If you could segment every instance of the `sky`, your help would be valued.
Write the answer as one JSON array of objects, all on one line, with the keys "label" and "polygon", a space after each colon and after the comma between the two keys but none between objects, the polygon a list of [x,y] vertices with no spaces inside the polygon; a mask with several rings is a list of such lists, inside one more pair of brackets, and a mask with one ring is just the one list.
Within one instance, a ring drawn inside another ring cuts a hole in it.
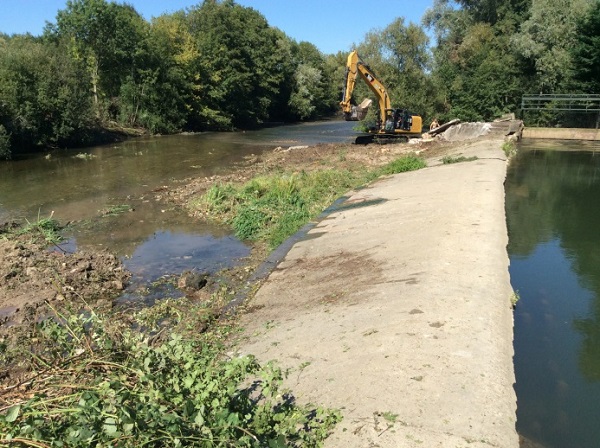
[{"label": "sky", "polygon": [[[411,22],[419,24],[425,11],[432,6],[434,0],[240,0],[235,0],[238,4],[255,9],[265,17],[270,25],[278,28],[294,40],[310,42],[326,54],[352,50],[354,45],[363,41],[366,34],[377,29],[383,29],[398,17],[405,17],[405,23]],[[46,22],[54,22],[58,11],[65,8],[66,0],[0,0],[0,32],[8,34],[20,34],[29,32],[34,35],[41,34]],[[143,16],[148,20],[164,13],[169,13],[200,4],[202,0],[126,0]]]}]

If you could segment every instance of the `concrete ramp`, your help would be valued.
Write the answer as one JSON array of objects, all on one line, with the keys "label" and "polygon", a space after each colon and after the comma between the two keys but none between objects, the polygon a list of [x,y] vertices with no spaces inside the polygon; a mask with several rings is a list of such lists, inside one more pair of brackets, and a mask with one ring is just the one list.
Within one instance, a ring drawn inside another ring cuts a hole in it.
[{"label": "concrete ramp", "polygon": [[[307,238],[295,244],[258,291],[240,320],[246,330],[239,352],[256,355],[260,362],[275,360],[283,367],[291,369],[287,384],[299,400],[340,409],[344,418],[324,446],[335,448],[396,447],[411,448],[517,448],[519,443],[515,428],[516,400],[514,389],[511,294],[506,247],[508,241],[504,209],[505,156],[501,149],[503,138],[467,142],[463,152],[478,156],[476,161],[444,165],[387,177],[355,193],[339,208],[310,231]],[[470,135],[482,131],[483,127],[460,131]]]}]

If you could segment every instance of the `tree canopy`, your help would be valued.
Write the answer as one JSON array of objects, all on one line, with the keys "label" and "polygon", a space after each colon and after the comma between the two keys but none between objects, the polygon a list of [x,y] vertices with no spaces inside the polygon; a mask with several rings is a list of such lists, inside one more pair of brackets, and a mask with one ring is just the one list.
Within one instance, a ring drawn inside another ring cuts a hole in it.
[{"label": "tree canopy", "polygon": [[[146,20],[129,4],[105,0],[68,0],[41,37],[0,34],[0,159],[15,153],[59,145],[75,145],[93,141],[96,130],[138,128],[155,134],[183,131],[249,129],[271,121],[312,120],[338,112],[347,53],[324,55],[311,42],[297,42],[269,24],[260,11],[239,5],[233,0],[204,0],[192,8]],[[600,0],[436,0],[424,16],[422,25],[407,23],[403,17],[389,17],[389,22],[368,32],[355,47],[388,89],[394,107],[405,108],[423,116],[426,123],[432,119],[490,120],[508,112],[519,112],[520,98],[524,93],[600,93]],[[359,82],[355,94],[358,101],[371,92]]]}]

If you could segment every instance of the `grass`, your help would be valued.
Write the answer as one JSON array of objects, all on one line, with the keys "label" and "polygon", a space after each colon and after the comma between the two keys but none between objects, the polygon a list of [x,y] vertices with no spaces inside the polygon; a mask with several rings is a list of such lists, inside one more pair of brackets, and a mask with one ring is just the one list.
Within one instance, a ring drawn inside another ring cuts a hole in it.
[{"label": "grass", "polygon": [[100,215],[105,217],[112,216],[116,216],[121,214],[127,212],[133,211],[133,206],[126,204],[121,204],[119,205],[109,205],[103,209],[99,211]]},{"label": "grass", "polygon": [[[48,447],[133,446],[236,446],[247,447],[320,446],[341,417],[338,411],[300,404],[282,386],[286,373],[273,364],[261,365],[252,356],[232,357],[227,355],[227,341],[235,329],[225,321],[217,321],[215,310],[226,301],[226,297],[215,297],[200,304],[187,299],[167,300],[137,313],[98,312],[86,306],[82,314],[80,305],[69,311],[53,310],[53,315],[42,321],[24,325],[9,335],[0,336],[0,376],[2,383],[0,414],[0,445]],[[267,241],[274,248],[343,194],[378,177],[423,168],[426,162],[414,156],[406,156],[380,168],[324,169],[309,172],[281,173],[257,177],[242,185],[226,184],[213,185],[196,203],[197,209],[230,224],[241,238]],[[60,228],[50,215],[18,231],[56,241]],[[116,212],[126,211],[125,206],[118,206]],[[309,365],[302,363],[300,373]]]},{"label": "grass", "polygon": [[382,175],[394,174],[423,168],[427,165],[422,159],[413,155],[399,158],[382,167],[370,170],[364,167],[355,170],[325,169],[308,172],[292,173],[281,173],[257,177],[242,185],[226,184],[215,184],[201,197],[192,204],[192,208],[211,218],[231,225],[237,237],[244,240],[266,241],[272,249],[276,247],[316,216],[343,194],[373,180]]},{"label": "grass", "polygon": [[26,220],[25,225],[20,225],[12,222],[13,225],[5,225],[4,229],[0,230],[0,237],[7,239],[13,239],[17,237],[28,237],[33,242],[41,242],[47,244],[57,244],[63,241],[63,238],[60,233],[63,227],[53,217],[53,211],[49,218],[41,218],[39,214],[37,220],[32,222]]},{"label": "grass", "polygon": [[441,159],[441,160],[443,164],[452,164],[456,163],[473,161],[478,159],[478,157],[476,156],[469,157],[461,156],[446,156]]},{"label": "grass", "polygon": [[515,142],[511,140],[504,142],[502,146],[502,149],[505,154],[507,158],[510,158],[517,154],[517,148]]}]

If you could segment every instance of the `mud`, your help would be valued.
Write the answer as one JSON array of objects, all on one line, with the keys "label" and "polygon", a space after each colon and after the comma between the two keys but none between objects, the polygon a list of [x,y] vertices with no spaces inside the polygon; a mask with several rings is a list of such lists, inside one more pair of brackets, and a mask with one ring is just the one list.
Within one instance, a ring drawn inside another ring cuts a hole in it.
[{"label": "mud", "polygon": [[27,236],[21,237],[0,239],[0,330],[30,320],[34,320],[47,313],[47,305],[66,303],[92,304],[96,307],[111,307],[111,300],[123,290],[130,276],[116,256],[107,252],[89,252],[65,253],[55,247],[49,249],[41,241],[31,241]]}]

